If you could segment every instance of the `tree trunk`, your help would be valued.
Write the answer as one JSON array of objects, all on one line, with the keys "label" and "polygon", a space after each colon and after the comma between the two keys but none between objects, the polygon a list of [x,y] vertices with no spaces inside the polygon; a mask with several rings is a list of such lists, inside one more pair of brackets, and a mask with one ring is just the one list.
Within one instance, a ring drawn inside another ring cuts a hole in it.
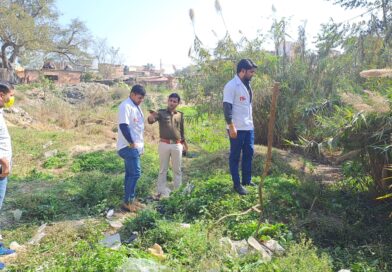
[{"label": "tree trunk", "polygon": [[8,46],[7,44],[3,44],[1,48],[1,53],[2,67],[4,68],[8,68],[8,59],[6,55],[6,49]]},{"label": "tree trunk", "polygon": [[389,0],[382,0],[382,5],[383,19],[383,23],[385,30],[385,36],[384,40],[385,44],[384,47],[385,47],[389,44],[389,40],[391,35],[391,28],[388,23],[388,4]]},{"label": "tree trunk", "polygon": [[[15,62],[17,54],[18,54],[19,50],[19,48],[14,45],[14,44],[10,42],[5,42],[1,47],[1,55],[3,67],[10,71],[12,71],[13,70],[11,64],[11,62]],[[6,51],[8,47],[12,47],[14,49],[12,54],[11,57],[11,61],[8,59]]]}]

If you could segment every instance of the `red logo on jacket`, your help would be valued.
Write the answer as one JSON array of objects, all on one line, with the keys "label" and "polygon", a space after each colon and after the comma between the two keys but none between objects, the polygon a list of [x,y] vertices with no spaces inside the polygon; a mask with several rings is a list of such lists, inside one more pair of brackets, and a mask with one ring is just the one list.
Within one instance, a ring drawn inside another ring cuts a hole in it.
[{"label": "red logo on jacket", "polygon": [[239,99],[241,102],[246,100],[246,97],[244,96],[240,96]]}]

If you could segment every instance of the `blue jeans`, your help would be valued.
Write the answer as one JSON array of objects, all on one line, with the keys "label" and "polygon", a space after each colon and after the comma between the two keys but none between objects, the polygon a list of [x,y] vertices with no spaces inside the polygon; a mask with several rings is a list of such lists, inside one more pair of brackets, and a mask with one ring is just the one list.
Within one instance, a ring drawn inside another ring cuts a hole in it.
[{"label": "blue jeans", "polygon": [[118,153],[121,158],[123,158],[125,166],[124,190],[124,202],[132,202],[135,197],[135,191],[137,182],[141,175],[140,156],[139,151],[135,148],[126,147],[119,150]]},{"label": "blue jeans", "polygon": [[1,209],[4,199],[6,191],[7,184],[8,178],[6,177],[2,178],[0,178],[0,209]]},{"label": "blue jeans", "polygon": [[250,130],[248,131],[237,131],[237,138],[235,139],[230,138],[230,150],[229,163],[230,171],[234,185],[234,187],[239,187],[241,183],[239,173],[239,165],[241,150],[242,152],[242,184],[245,185],[250,183],[251,181],[252,163],[254,151],[254,130]]}]

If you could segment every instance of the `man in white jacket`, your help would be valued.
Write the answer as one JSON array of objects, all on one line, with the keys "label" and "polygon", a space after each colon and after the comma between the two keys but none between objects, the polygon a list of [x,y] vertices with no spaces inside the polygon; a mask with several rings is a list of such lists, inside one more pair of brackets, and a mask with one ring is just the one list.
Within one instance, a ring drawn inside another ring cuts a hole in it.
[{"label": "man in white jacket", "polygon": [[[241,195],[247,194],[247,190],[242,186],[256,186],[251,180],[252,163],[254,151],[254,129],[252,113],[252,101],[253,93],[250,85],[250,81],[256,71],[257,66],[251,59],[241,59],[237,66],[237,73],[232,80],[227,83],[224,88],[223,103],[224,114],[230,139],[230,152],[229,165],[235,191]],[[242,183],[239,174],[239,165],[241,150],[242,152]]]}]

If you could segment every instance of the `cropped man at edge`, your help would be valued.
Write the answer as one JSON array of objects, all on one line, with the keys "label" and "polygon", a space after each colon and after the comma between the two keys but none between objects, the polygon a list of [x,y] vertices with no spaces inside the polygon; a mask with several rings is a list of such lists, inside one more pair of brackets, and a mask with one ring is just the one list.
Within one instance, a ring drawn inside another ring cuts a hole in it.
[{"label": "cropped man at edge", "polygon": [[[3,108],[8,108],[12,106],[14,102],[14,87],[10,84],[4,82],[0,82],[0,167],[0,209],[2,207],[6,191],[8,181],[8,177],[11,171],[12,165],[12,155],[11,138],[9,134],[7,126],[3,114]],[[0,255],[6,255],[14,253],[16,251],[6,248],[1,241],[0,244]],[[3,269],[6,265],[0,261],[0,269]]]},{"label": "cropped man at edge", "polygon": [[[229,166],[235,191],[240,195],[244,195],[248,193],[244,186],[256,186],[251,180],[252,170],[252,163],[254,151],[254,129],[252,113],[252,99],[253,95],[250,82],[256,71],[257,66],[251,59],[241,59],[237,65],[237,73],[232,80],[227,83],[224,88],[223,103],[224,114],[230,139],[230,147]],[[242,153],[242,183],[239,174],[239,164],[241,151]]]},{"label": "cropped man at edge", "polygon": [[141,208],[143,208],[145,205],[136,200],[136,188],[137,182],[141,175],[140,156],[144,151],[144,142],[143,138],[144,128],[144,116],[140,107],[140,106],[144,99],[146,92],[143,86],[139,85],[134,85],[131,90],[130,96],[119,105],[118,118],[118,129],[117,150],[119,155],[124,161],[125,166],[124,189],[124,199],[121,208],[126,211],[134,212]]}]

